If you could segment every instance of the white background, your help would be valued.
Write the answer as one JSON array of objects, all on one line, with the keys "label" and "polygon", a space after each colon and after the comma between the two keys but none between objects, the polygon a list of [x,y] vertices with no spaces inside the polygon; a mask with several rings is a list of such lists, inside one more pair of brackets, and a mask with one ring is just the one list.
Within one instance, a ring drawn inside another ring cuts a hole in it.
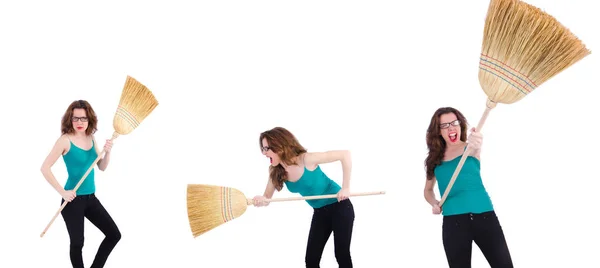
[{"label": "white background", "polygon": [[[425,131],[432,113],[440,106],[458,107],[475,126],[484,109],[485,96],[477,81],[479,51],[487,1],[361,1],[200,1],[180,2],[119,1],[94,4],[77,1],[24,1],[0,4],[0,105],[2,120],[1,189],[0,267],[70,267],[68,234],[60,216],[43,239],[38,236],[59,207],[60,199],[38,169],[60,133],[60,118],[71,100],[88,99],[99,114],[99,131],[95,135],[101,146],[112,134],[112,121],[126,75],[131,75],[152,89],[161,104],[134,132],[115,141],[111,163],[105,173],[96,170],[97,194],[124,234],[105,267],[304,267],[305,246],[312,210],[304,201],[275,203],[266,208],[250,207],[243,216],[193,239],[186,216],[186,183],[224,184],[241,190],[249,197],[262,193],[267,179],[268,160],[259,153],[258,133],[276,126],[287,127],[311,151],[346,149],[353,151],[352,191],[387,190],[387,195],[352,198],[357,213],[351,253],[356,267],[447,267],[441,239],[441,216],[434,216],[423,197],[425,145]],[[584,267],[596,263],[600,233],[597,228],[598,150],[597,84],[598,58],[593,54],[547,82],[519,103],[499,106],[491,112],[483,131],[482,175],[504,229],[516,267]],[[599,46],[595,1],[533,1],[571,28],[594,52]],[[89,267],[103,235],[86,220],[85,263]],[[332,239],[323,253],[322,267],[336,267]],[[340,163],[322,166],[329,176],[341,183]],[[52,170],[63,185],[67,177],[62,158]],[[473,267],[488,267],[477,246],[473,247]],[[274,197],[293,196],[285,190]]]}]

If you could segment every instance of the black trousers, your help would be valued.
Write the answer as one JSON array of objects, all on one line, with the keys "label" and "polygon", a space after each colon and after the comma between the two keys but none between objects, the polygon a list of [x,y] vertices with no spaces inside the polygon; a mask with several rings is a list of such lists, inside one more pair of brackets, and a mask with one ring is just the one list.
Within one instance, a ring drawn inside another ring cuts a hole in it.
[{"label": "black trousers", "polygon": [[[121,237],[120,231],[111,217],[94,194],[77,196],[75,199],[65,206],[61,213],[66,225],[70,238],[70,258],[73,268],[84,268],[82,254],[82,250],[84,243],[84,219],[86,218],[100,230],[106,236],[100,245],[94,260],[90,268],[99,268],[104,267],[108,257]],[[61,205],[65,201],[61,199]]]},{"label": "black trousers", "polygon": [[472,241],[475,242],[487,260],[491,268],[513,268],[512,260],[502,228],[494,211],[476,214],[474,213],[462,214],[458,215],[444,216],[442,229],[443,243],[448,263],[450,268],[471,268]]},{"label": "black trousers", "polygon": [[324,248],[332,232],[334,236],[334,241],[335,255],[339,268],[353,268],[350,252],[350,247],[355,215],[353,206],[349,199],[322,207],[314,209],[306,250],[305,261],[307,268],[320,268],[320,262]]}]

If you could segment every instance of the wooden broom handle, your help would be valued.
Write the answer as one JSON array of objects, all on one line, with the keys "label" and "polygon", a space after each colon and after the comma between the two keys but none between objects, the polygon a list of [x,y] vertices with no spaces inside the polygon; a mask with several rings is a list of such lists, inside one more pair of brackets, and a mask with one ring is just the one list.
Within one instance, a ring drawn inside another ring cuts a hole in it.
[{"label": "wooden broom handle", "polygon": [[[72,191],[76,192],[79,187],[80,187],[91,171],[97,163],[102,157],[105,153],[105,149],[104,148],[95,160],[87,170],[77,184]],[[47,225],[43,231],[40,235],[40,237],[43,237],[47,231],[61,212],[64,208],[69,202],[63,202],[63,203],[59,209]],[[118,137],[120,135],[116,132],[114,132],[113,135],[110,140],[112,141]]]},{"label": "wooden broom handle", "polygon": [[[268,199],[265,201],[274,202],[289,201],[304,200],[325,199],[332,198],[336,198],[338,194],[330,194],[328,195],[320,195],[312,196],[298,197],[276,198],[272,199]],[[385,191],[375,191],[373,192],[367,192],[353,193],[348,196],[363,196],[378,195],[385,194]],[[253,199],[249,199],[250,202]]]},{"label": "wooden broom handle", "polygon": [[[442,207],[453,185],[467,158],[471,152],[471,147],[468,145],[466,150],[463,154],[457,167],[454,172],[444,193],[439,203],[439,206]],[[488,99],[486,104],[486,108],[477,126],[476,131],[480,132],[488,116],[490,111],[496,106],[496,103]]]}]

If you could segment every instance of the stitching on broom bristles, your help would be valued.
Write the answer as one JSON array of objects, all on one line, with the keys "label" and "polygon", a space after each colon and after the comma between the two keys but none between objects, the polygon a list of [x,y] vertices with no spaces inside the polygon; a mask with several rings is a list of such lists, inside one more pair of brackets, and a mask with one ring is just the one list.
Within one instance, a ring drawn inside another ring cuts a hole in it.
[{"label": "stitching on broom bristles", "polygon": [[[507,82],[512,85],[520,91],[525,94],[527,94],[531,90],[527,90],[525,86],[521,84],[517,81],[505,73],[491,66],[487,65],[483,63],[480,63],[480,66],[484,66],[479,68],[482,69],[491,73],[501,78]],[[515,83],[513,84],[508,81],[492,71],[492,70],[497,72],[498,73],[503,75],[508,79]],[[518,87],[514,85],[514,84],[515,84],[521,87]],[[523,91],[528,91],[526,92]]]},{"label": "stitching on broom bristles", "polygon": [[[494,61],[512,70],[520,75],[519,77],[518,75],[517,77],[524,82],[527,83],[528,86],[532,88],[532,90],[538,87],[536,83],[532,81],[529,77],[522,73],[518,71],[506,64],[499,60],[482,53],[481,55],[486,58]],[[494,63],[490,62],[491,63],[501,68],[503,68]],[[521,76],[526,78],[527,78],[527,81],[520,77]],[[511,72],[507,70],[505,70],[508,72]],[[533,83],[533,87],[532,85]]]},{"label": "stitching on broom bristles", "polygon": [[126,121],[134,128],[137,128],[139,125],[139,123],[131,113],[129,113],[126,109],[119,105],[117,109],[117,114]]},{"label": "stitching on broom bristles", "polygon": [[524,94],[525,95],[527,95],[528,94],[516,86],[512,83],[511,83],[504,78],[499,76],[499,75],[496,74],[491,71],[488,70],[481,67],[478,67],[482,70],[492,74],[493,75],[494,75],[499,78],[503,80],[515,88],[520,92]]},{"label": "stitching on broom bristles", "polygon": [[221,187],[221,194],[222,214],[223,222],[227,222],[233,219],[233,214],[231,211],[231,198],[230,189],[227,187]]},{"label": "stitching on broom bristles", "polygon": [[[504,69],[507,72],[502,72],[502,71],[485,64],[482,62],[489,62],[482,58],[480,60],[480,69],[489,73],[503,80],[515,88],[520,92],[525,95],[526,95],[534,89],[530,90],[529,90],[524,86],[512,78],[507,74],[505,73],[508,73],[513,76],[518,77],[518,76]],[[515,83],[512,83],[507,80],[511,80]],[[506,78],[502,77],[501,75],[505,76]],[[502,69],[504,68],[499,67]]]},{"label": "stitching on broom bristles", "polygon": [[[519,86],[520,87],[518,87],[513,84],[510,85],[512,85],[523,93],[526,94],[532,91],[534,88],[530,86],[531,89],[529,89],[524,85],[520,83],[511,77],[512,76],[519,78],[520,80],[524,80],[517,75],[499,66],[484,59],[481,59],[480,64],[480,66],[483,66],[482,70],[483,69],[501,78],[500,76],[501,75],[512,81]],[[500,70],[484,63],[482,62],[487,62],[494,65],[498,67],[503,70]],[[500,74],[499,75],[493,72],[491,70],[495,71]],[[505,82],[507,80],[503,78]],[[523,92],[523,91],[527,91],[528,92]]]},{"label": "stitching on broom bristles", "polygon": [[229,210],[230,220],[234,219],[235,218],[233,212],[232,197],[231,193],[232,189],[231,188],[227,188],[228,190],[228,199],[229,207],[228,205]]}]

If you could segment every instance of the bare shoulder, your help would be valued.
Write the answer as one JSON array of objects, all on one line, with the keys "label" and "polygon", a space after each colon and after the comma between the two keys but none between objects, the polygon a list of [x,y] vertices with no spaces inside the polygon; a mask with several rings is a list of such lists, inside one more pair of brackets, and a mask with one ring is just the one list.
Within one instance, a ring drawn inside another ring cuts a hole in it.
[{"label": "bare shoulder", "polygon": [[308,167],[315,167],[320,164],[324,164],[351,158],[350,157],[350,150],[328,150],[330,151],[316,152],[308,152],[301,156],[304,160],[305,165]]},{"label": "bare shoulder", "polygon": [[314,163],[316,163],[314,157],[315,159],[315,153],[311,152],[305,152],[307,153],[300,154],[298,157],[299,163],[297,164],[302,165],[304,165],[307,169],[312,170],[313,170],[319,165]]},{"label": "bare shoulder", "polygon": [[93,147],[91,148],[95,148],[97,154],[100,154],[101,152],[101,147],[98,145],[94,134],[91,134],[91,138],[93,143]]},{"label": "bare shoulder", "polygon": [[61,152],[66,154],[69,151],[70,147],[70,140],[67,134],[62,134],[57,140],[54,147],[55,147],[56,150],[60,150]]},{"label": "bare shoulder", "polygon": [[70,144],[70,139],[68,135],[69,134],[65,134],[61,135],[57,140],[58,145],[59,144],[66,145]]}]

